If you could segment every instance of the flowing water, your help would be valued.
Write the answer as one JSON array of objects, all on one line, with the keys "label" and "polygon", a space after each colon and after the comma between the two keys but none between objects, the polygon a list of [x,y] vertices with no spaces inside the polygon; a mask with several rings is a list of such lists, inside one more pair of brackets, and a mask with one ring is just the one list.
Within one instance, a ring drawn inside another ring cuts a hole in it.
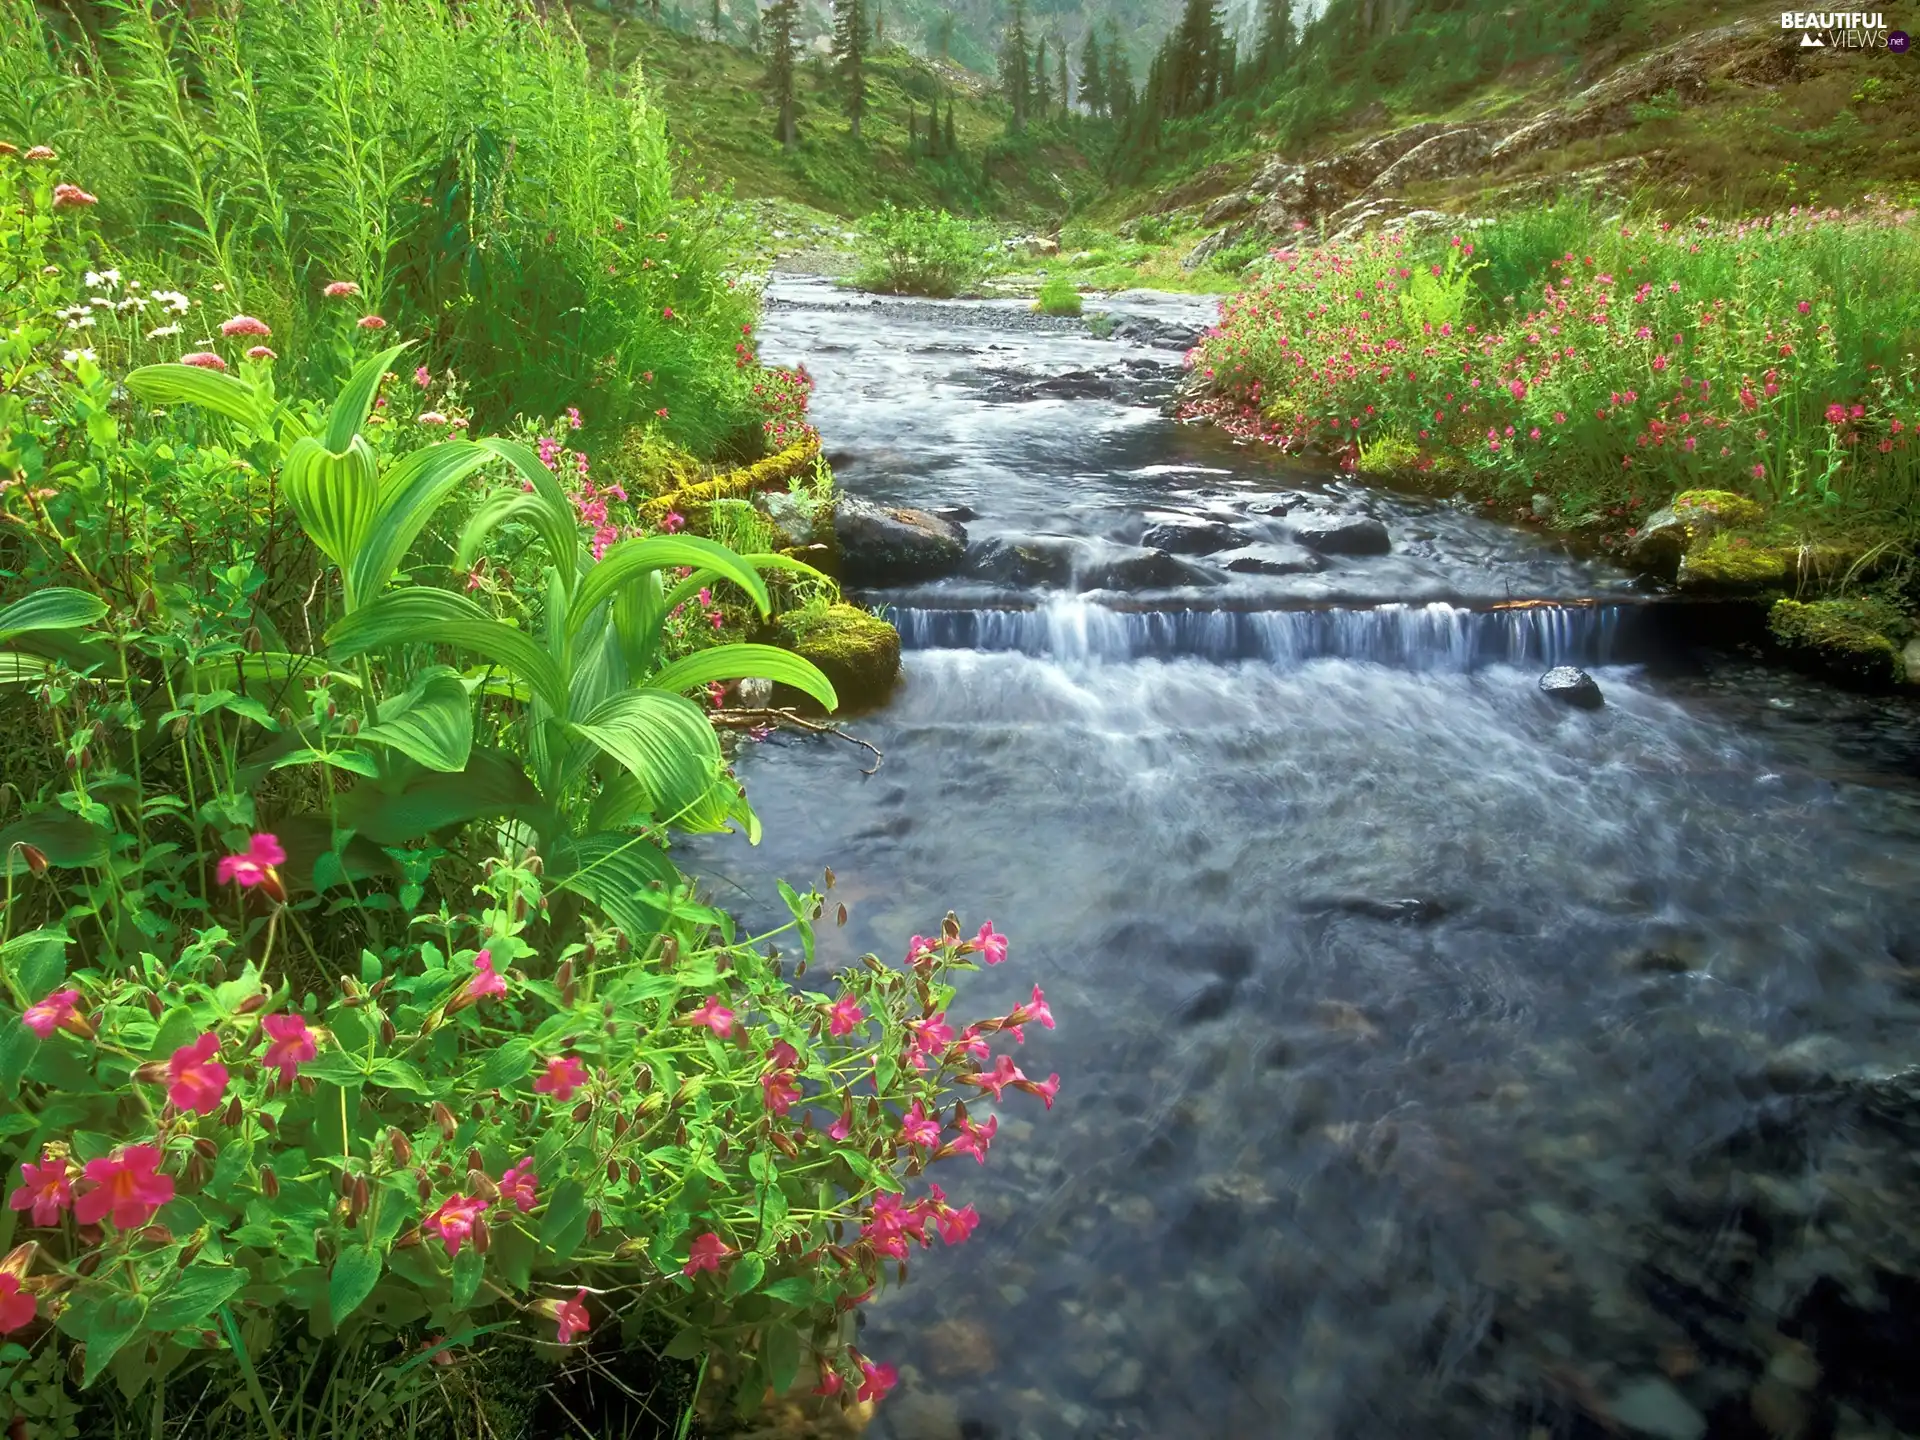
[{"label": "flowing water", "polygon": [[[903,683],[886,710],[847,722],[886,753],[882,767],[839,741],[779,734],[741,755],[767,841],[705,844],[693,861],[727,904],[773,914],[772,879],[834,868],[853,919],[824,938],[829,961],[898,952],[950,908],[1013,936],[1009,962],[965,980],[956,1011],[985,1014],[1043,984],[1059,1029],[1030,1033],[1018,1063],[1064,1079],[1055,1110],[1009,1091],[989,1163],[945,1162],[936,1178],[985,1217],[969,1245],[916,1257],[912,1282],[873,1305],[860,1343],[907,1376],[868,1433],[897,1440],[943,1437],[1856,1436],[1920,1432],[1920,1108],[1908,1069],[1920,1055],[1920,743],[1907,702],[1861,700],[1733,660],[1697,662],[1673,642],[1673,616],[1619,575],[1456,507],[1339,484],[1162,418],[1179,353],[1150,344],[1205,319],[1199,301],[1127,296],[1114,306],[1149,344],[1026,319],[1014,305],[874,303],[793,281],[775,287],[763,335],[769,355],[806,360],[819,382],[814,411],[845,488],[890,502],[971,509],[969,566],[958,576],[886,592],[908,648]],[[1326,511],[1383,520],[1391,554],[1303,555],[1294,532]],[[1541,668],[1567,660],[1590,668],[1608,701],[1593,713],[1557,706],[1536,689]]]}]

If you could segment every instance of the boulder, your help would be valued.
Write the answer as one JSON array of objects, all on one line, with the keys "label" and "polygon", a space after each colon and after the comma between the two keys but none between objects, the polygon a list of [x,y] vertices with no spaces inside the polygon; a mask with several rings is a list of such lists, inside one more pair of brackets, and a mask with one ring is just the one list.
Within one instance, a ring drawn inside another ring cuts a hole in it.
[{"label": "boulder", "polygon": [[1281,544],[1253,544],[1215,558],[1216,562],[1223,563],[1229,572],[1273,576],[1316,573],[1324,568],[1324,562],[1312,552],[1301,546]]},{"label": "boulder", "polygon": [[1604,698],[1600,688],[1590,675],[1574,666],[1559,666],[1548,670],[1540,677],[1539,686],[1542,693],[1555,700],[1582,709],[1599,709],[1604,703]]},{"label": "boulder", "polygon": [[1077,548],[1070,542],[1031,539],[1020,541],[993,539],[969,549],[966,562],[966,573],[979,579],[1016,588],[1065,587],[1071,582]]},{"label": "boulder", "polygon": [[801,549],[824,537],[817,532],[823,528],[813,510],[802,497],[787,491],[759,492],[752,502],[773,527],[780,550]]},{"label": "boulder", "polygon": [[852,584],[919,579],[946,573],[958,567],[964,560],[967,536],[962,526],[922,510],[881,506],[843,492],[838,498],[833,526],[840,550],[843,579]]},{"label": "boulder", "polygon": [[1243,224],[1229,226],[1204,237],[1182,260],[1182,268],[1190,272],[1210,263],[1224,248],[1236,243],[1248,232],[1249,227]]},{"label": "boulder", "polygon": [[1846,687],[1870,691],[1883,691],[1910,677],[1901,649],[1885,631],[1898,625],[1898,617],[1873,602],[1827,600],[1804,603],[1782,598],[1769,610],[1769,629],[1791,663]]},{"label": "boulder", "polygon": [[1089,588],[1114,590],[1161,589],[1196,583],[1216,583],[1208,576],[1164,550],[1145,550],[1136,554],[1104,562],[1084,576]]},{"label": "boulder", "polygon": [[1219,226],[1250,213],[1258,206],[1260,198],[1240,191],[1222,196],[1210,204],[1201,214],[1201,225],[1210,228]]},{"label": "boulder", "polygon": [[1388,554],[1392,548],[1389,533],[1383,523],[1369,516],[1322,514],[1300,518],[1293,526],[1293,536],[1299,543],[1324,554],[1365,555]]},{"label": "boulder", "polygon": [[1394,195],[1408,184],[1419,180],[1458,175],[1482,165],[1502,132],[1489,125],[1474,125],[1444,131],[1414,145],[1374,178],[1367,187],[1371,195]]},{"label": "boulder", "polygon": [[1783,585],[1788,571],[1787,557],[1778,550],[1752,544],[1743,537],[1730,537],[1723,533],[1702,544],[1696,544],[1681,559],[1675,578],[1678,587],[1685,591],[1726,594],[1769,590]]},{"label": "boulder", "polygon": [[1225,522],[1216,520],[1179,518],[1163,520],[1150,526],[1142,536],[1140,542],[1143,546],[1176,554],[1203,555],[1245,544],[1247,537]]},{"label": "boulder", "polygon": [[[900,636],[893,626],[856,606],[838,602],[794,636],[791,649],[815,664],[834,685],[842,712],[884,704],[900,671]],[[812,701],[782,685],[775,690],[776,703],[815,707]]]}]

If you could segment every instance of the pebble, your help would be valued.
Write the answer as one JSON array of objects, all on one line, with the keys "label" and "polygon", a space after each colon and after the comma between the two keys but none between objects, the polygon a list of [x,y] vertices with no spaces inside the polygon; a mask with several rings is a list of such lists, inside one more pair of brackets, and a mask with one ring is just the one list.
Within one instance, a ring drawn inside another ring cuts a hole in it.
[{"label": "pebble", "polygon": [[1667,1440],[1701,1440],[1708,1430],[1705,1418],[1666,1380],[1656,1376],[1648,1376],[1633,1382],[1618,1394],[1608,1407],[1613,1418],[1629,1430]]}]

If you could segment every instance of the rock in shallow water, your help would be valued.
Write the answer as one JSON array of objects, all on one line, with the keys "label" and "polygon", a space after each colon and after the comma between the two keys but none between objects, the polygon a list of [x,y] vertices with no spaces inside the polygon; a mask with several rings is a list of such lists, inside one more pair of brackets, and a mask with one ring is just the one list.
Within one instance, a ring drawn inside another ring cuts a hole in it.
[{"label": "rock in shallow water", "polygon": [[1598,709],[1604,704],[1604,698],[1600,688],[1590,675],[1576,667],[1559,665],[1542,674],[1539,683],[1540,690],[1552,699],[1583,709]]},{"label": "rock in shallow water", "polygon": [[1616,1396],[1609,1406],[1613,1419],[1632,1432],[1668,1440],[1701,1440],[1707,1430],[1706,1420],[1671,1384],[1658,1377],[1647,1377],[1630,1384]]},{"label": "rock in shallow water", "polygon": [[1294,538],[1302,544],[1322,553],[1353,555],[1377,555],[1390,553],[1391,543],[1386,525],[1368,516],[1327,514],[1301,518],[1294,528]]},{"label": "rock in shallow water", "polygon": [[946,573],[963,562],[967,535],[959,525],[922,510],[886,507],[843,493],[837,503],[833,526],[840,547],[843,578],[853,584],[923,578]]}]

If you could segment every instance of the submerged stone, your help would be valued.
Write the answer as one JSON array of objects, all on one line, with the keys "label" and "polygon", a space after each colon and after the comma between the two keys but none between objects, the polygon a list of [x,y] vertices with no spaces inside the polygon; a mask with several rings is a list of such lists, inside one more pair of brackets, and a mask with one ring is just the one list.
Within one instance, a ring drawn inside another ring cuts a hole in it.
[{"label": "submerged stone", "polygon": [[1322,553],[1356,555],[1377,555],[1390,553],[1391,541],[1386,526],[1376,518],[1354,515],[1320,515],[1302,518],[1294,527],[1294,537],[1300,543]]},{"label": "submerged stone", "polygon": [[1542,693],[1555,700],[1581,709],[1598,709],[1605,703],[1601,689],[1586,671],[1570,666],[1559,666],[1548,670],[1540,677],[1539,686]]},{"label": "submerged stone", "polygon": [[1708,1428],[1705,1418],[1667,1381],[1656,1376],[1649,1376],[1631,1383],[1614,1398],[1608,1407],[1614,1420],[1632,1432],[1667,1440],[1701,1440]]}]

